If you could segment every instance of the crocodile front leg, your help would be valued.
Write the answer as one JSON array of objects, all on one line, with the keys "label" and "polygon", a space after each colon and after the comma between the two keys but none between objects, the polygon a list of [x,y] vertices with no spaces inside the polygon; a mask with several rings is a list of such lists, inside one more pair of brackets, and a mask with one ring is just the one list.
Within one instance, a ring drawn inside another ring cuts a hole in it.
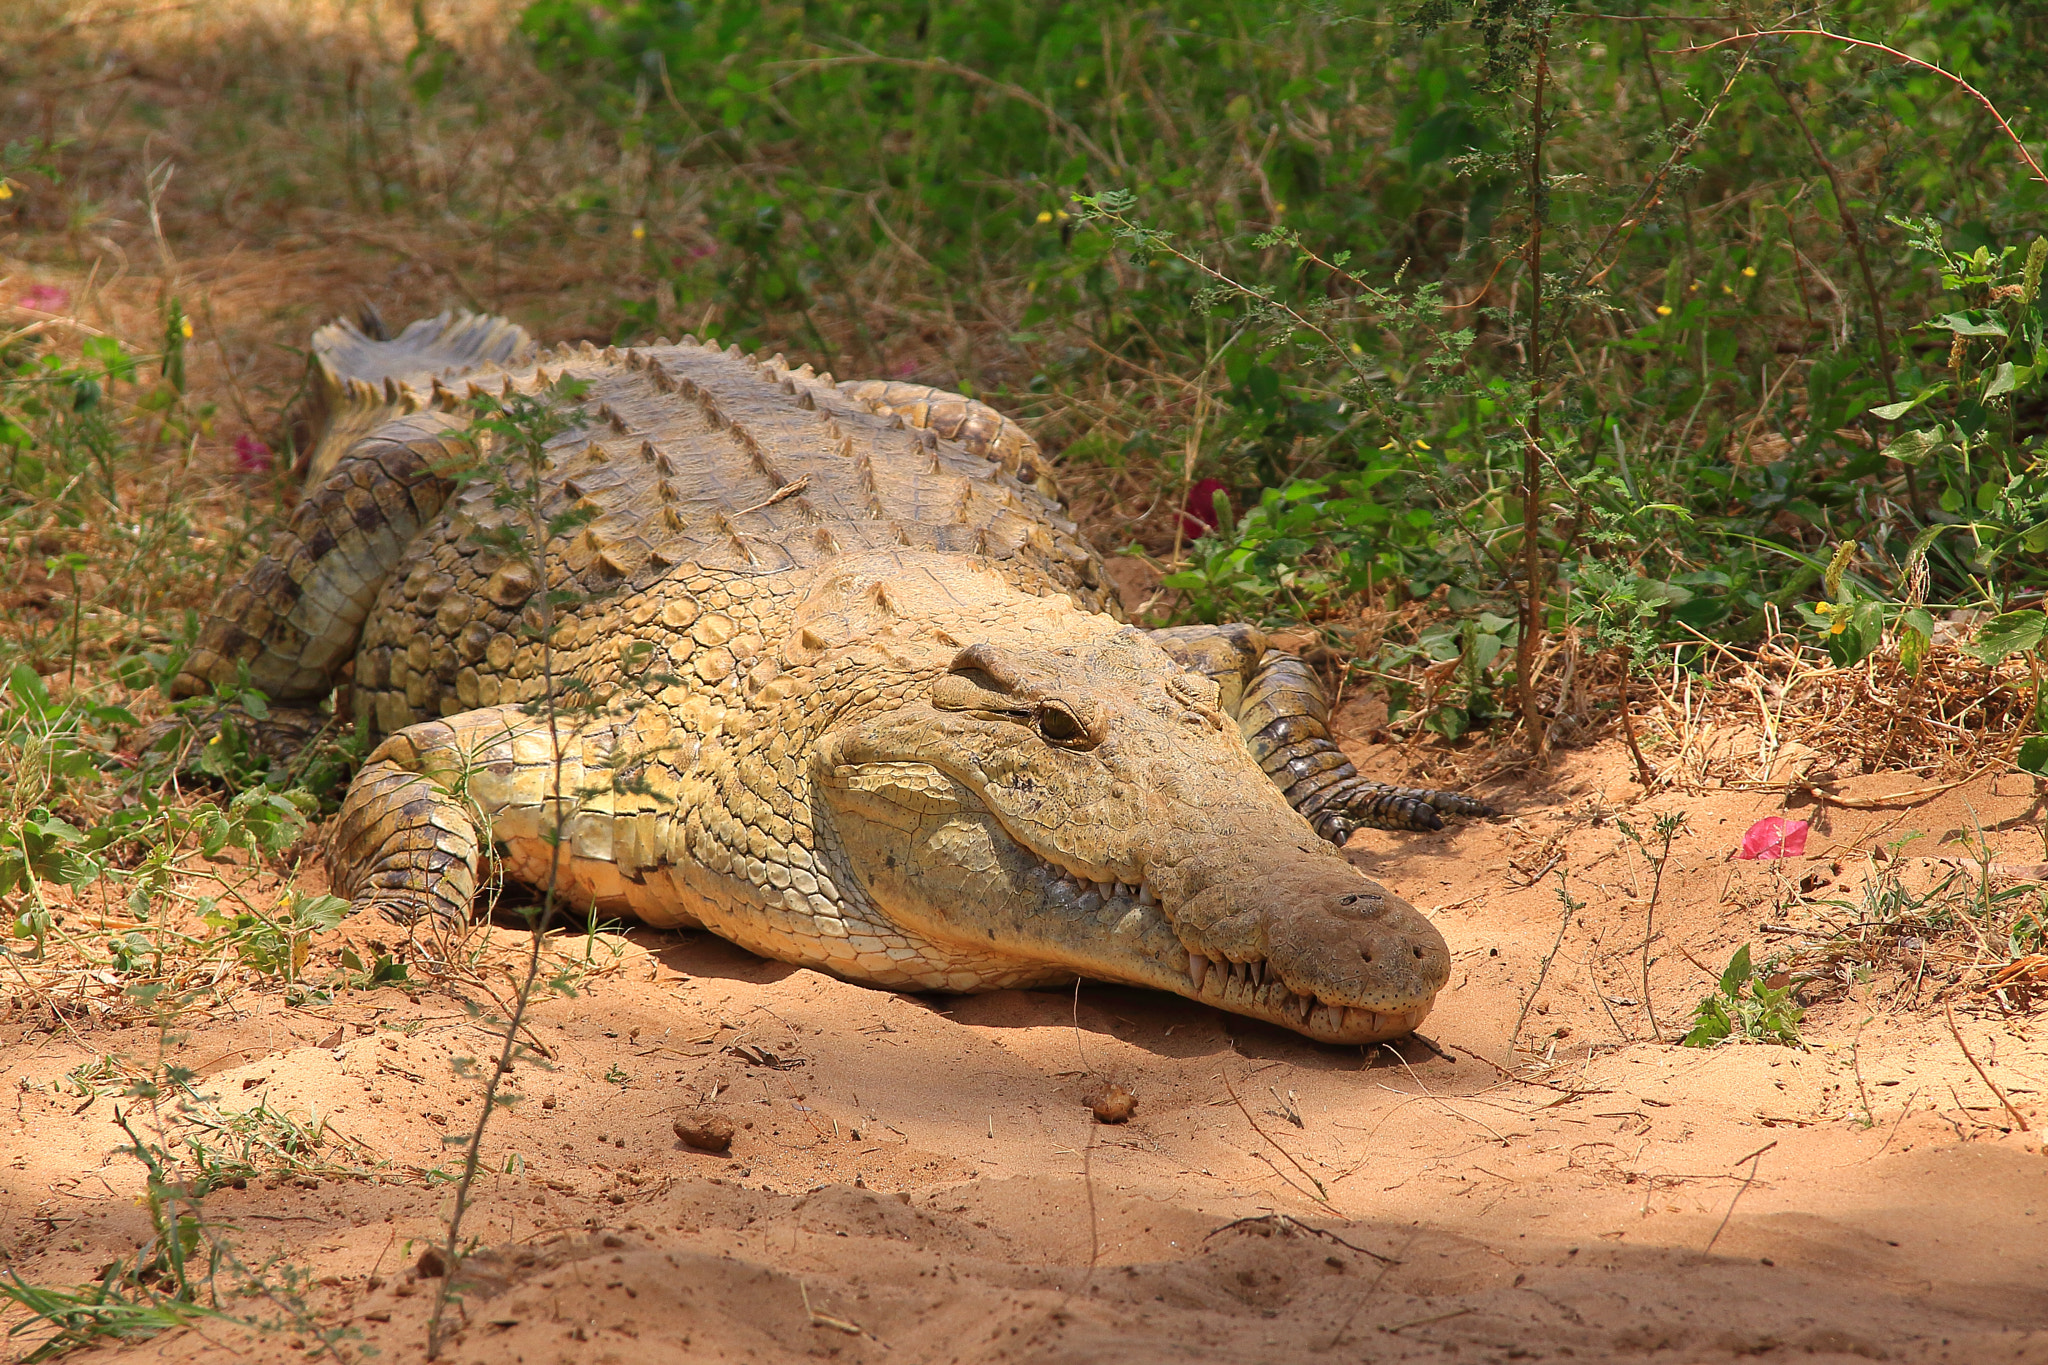
[{"label": "crocodile front leg", "polygon": [[326,858],[335,889],[357,910],[375,910],[405,923],[430,915],[465,922],[482,879],[482,858],[489,849],[504,876],[541,892],[553,886],[556,906],[568,913],[630,914],[656,927],[697,927],[699,922],[680,901],[662,845],[662,799],[629,776],[662,752],[638,745],[629,722],[563,713],[550,722],[519,705],[504,704],[417,724],[394,733],[369,757],[343,804]]},{"label": "crocodile front leg", "polygon": [[1360,775],[1328,732],[1329,702],[1314,671],[1297,655],[1267,647],[1263,633],[1245,624],[1172,628],[1150,633],[1182,665],[1219,683],[1221,708],[1235,719],[1256,760],[1321,836],[1341,846],[1356,828],[1431,831],[1443,828],[1443,814],[1480,816],[1498,814],[1496,807],[1462,794],[1431,789],[1405,788],[1373,781]]},{"label": "crocodile front leg", "polygon": [[477,890],[487,813],[470,797],[470,776],[501,746],[507,749],[528,721],[510,706],[413,726],[389,737],[371,755],[350,786],[329,840],[326,858],[334,893],[350,901],[352,911],[374,910],[396,922],[411,923],[433,916],[461,926],[468,921]]}]

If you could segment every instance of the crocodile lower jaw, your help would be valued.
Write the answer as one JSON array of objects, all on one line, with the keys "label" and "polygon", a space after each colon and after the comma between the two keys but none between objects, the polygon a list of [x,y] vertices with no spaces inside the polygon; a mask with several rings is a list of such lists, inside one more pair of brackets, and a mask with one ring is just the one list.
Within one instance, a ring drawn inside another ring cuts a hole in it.
[{"label": "crocodile lower jaw", "polygon": [[[1430,1013],[1433,1000],[1394,1010],[1333,1003],[1291,991],[1261,958],[1240,962],[1189,951],[1180,982],[1148,982],[1228,1012],[1266,1020],[1324,1043],[1344,1045],[1375,1043],[1412,1033]],[[1092,896],[1102,907],[1121,900],[1133,907],[1159,908],[1158,898],[1147,884],[1101,881],[1048,862],[1047,867],[1083,902]],[[1161,964],[1171,976],[1171,964]]]},{"label": "crocodile lower jaw", "polygon": [[1430,1013],[1431,1001],[1407,1009],[1381,1010],[1355,1005],[1338,1005],[1293,992],[1275,976],[1269,976],[1264,959],[1241,962],[1189,954],[1190,996],[1235,1013],[1266,1019],[1330,1044],[1364,1044],[1398,1038],[1414,1031]]}]

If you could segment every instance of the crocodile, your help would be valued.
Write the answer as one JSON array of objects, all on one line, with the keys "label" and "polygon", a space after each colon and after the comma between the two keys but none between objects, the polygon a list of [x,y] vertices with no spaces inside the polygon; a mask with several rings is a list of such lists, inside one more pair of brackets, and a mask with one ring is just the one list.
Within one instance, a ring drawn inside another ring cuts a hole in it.
[{"label": "crocodile", "polygon": [[[1050,463],[1023,427],[977,399],[904,382],[852,381],[688,337],[629,348],[541,347],[503,319],[442,314],[391,337],[338,321],[314,336],[315,434],[302,498],[268,550],[222,597],[171,689],[175,697],[258,687],[277,708],[335,703],[374,743],[330,826],[326,856],[334,890],[358,912],[465,922],[496,880],[552,889],[561,904],[667,928],[703,927],[754,953],[884,989],[970,992],[1098,979],[1160,989],[1332,1043],[1370,1043],[1413,1031],[1449,974],[1446,940],[1419,910],[1354,868],[1338,849],[1354,828],[1440,829],[1445,814],[1493,814],[1477,799],[1368,781],[1330,738],[1325,695],[1311,668],[1248,624],[1143,630],[1125,621],[1102,560],[1062,509]],[[524,502],[507,494],[513,437],[474,420],[491,402],[554,414]]]}]

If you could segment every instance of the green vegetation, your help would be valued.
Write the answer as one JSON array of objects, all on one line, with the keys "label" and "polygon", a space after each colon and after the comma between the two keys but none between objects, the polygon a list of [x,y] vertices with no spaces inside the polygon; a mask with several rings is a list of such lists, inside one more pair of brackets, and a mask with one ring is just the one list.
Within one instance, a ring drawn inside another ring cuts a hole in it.
[{"label": "green vegetation", "polygon": [[1737,949],[1717,984],[1717,990],[1699,1001],[1690,1030],[1682,1037],[1683,1047],[1710,1047],[1734,1037],[1793,1046],[1802,1046],[1797,1029],[1805,1009],[1795,1001],[1792,979],[1775,962],[1753,965],[1748,943]]},{"label": "green vegetation", "polygon": [[[613,329],[623,339],[651,331],[665,290],[699,330],[752,342],[801,338],[869,369],[885,361],[858,296],[881,269],[913,313],[996,312],[1005,332],[949,346],[942,367],[981,391],[1051,411],[1073,475],[1145,463],[1169,512],[1198,478],[1219,477],[1242,505],[1168,569],[1169,609],[1188,616],[1343,621],[1361,610],[1419,599],[1491,629],[1459,633],[1469,692],[1491,671],[1534,667],[1517,634],[1579,625],[1574,599],[1623,604],[1635,664],[1659,644],[1759,638],[1774,619],[1801,620],[1842,664],[1893,645],[1923,652],[1937,605],[2002,608],[2043,586],[2036,553],[2048,540],[2038,409],[2048,375],[2040,286],[2047,191],[1986,109],[1933,68],[1942,67],[2017,108],[2035,71],[2011,46],[2035,21],[1998,6],[1864,6],[1835,16],[1844,34],[1882,35],[1914,60],[1805,33],[1716,45],[1739,25],[1607,18],[1501,3],[1289,10],[1189,2],[1135,14],[1088,7],[674,4],[536,2],[520,18],[539,64],[646,159],[640,197],[585,204],[628,224],[655,302],[621,299]],[[1122,382],[1132,401],[1082,406],[1077,391]],[[1450,733],[1489,711],[1436,707],[1428,719]],[[670,169],[690,186],[684,203],[666,197]]]},{"label": "green vegetation", "polygon": [[[814,353],[843,373],[912,375],[973,391],[1035,419],[1079,505],[1160,573],[1157,615],[1310,623],[1395,694],[1396,719],[1450,736],[1535,708],[1534,741],[1565,716],[1541,693],[1584,652],[1603,666],[1707,665],[1707,642],[1742,645],[1788,625],[1843,665],[1875,656],[1916,671],[1943,609],[2032,610],[2048,535],[2048,487],[2037,472],[2048,371],[2041,288],[2048,189],[1992,110],[2018,115],[2039,88],[2040,18],[2018,5],[1863,3],[1796,31],[1654,13],[1629,18],[1510,3],[1273,7],[1197,0],[1137,12],[1104,5],[533,1],[507,12],[412,10],[410,37],[386,47],[343,25],[253,12],[168,53],[207,101],[152,110],[192,147],[178,177],[144,177],[167,247],[219,245],[206,204],[250,204],[226,232],[245,248],[290,241],[294,214],[344,215],[429,272],[427,296],[513,310],[541,329],[628,340],[681,331]],[[162,418],[120,428],[184,460],[221,414],[183,397],[189,317],[166,291],[160,356],[143,360],[97,340],[74,362],[19,341],[11,365],[69,385],[70,401],[23,404],[7,431],[19,507],[38,494],[118,502],[113,410]],[[42,212],[97,224],[113,182],[98,147],[48,135],[9,148],[7,176]],[[57,540],[37,574],[102,613],[107,553]],[[46,613],[13,644],[45,663],[81,650],[79,612]],[[1222,484],[1227,513],[1197,539],[1180,509],[1201,480]],[[176,549],[170,500],[157,517],[126,518],[136,550]],[[1454,680],[1417,690],[1414,677],[1455,659]],[[256,112],[282,136],[250,141]]]}]

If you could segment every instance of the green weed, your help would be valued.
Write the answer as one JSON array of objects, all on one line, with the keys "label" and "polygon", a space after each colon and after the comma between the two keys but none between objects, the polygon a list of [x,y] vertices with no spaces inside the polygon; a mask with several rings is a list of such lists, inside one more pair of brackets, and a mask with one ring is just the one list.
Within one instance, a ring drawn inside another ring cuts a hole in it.
[{"label": "green weed", "polygon": [[1790,977],[1773,962],[1753,966],[1748,943],[1736,951],[1718,982],[1716,991],[1700,1000],[1689,1029],[1680,1042],[1686,1047],[1712,1047],[1731,1038],[1743,1038],[1803,1048],[1797,1029],[1805,1011],[1793,998],[1794,987]]},{"label": "green weed", "polygon": [[167,1060],[175,1003],[153,988],[143,990],[144,1003],[158,1010],[161,1045],[153,1065],[142,1067],[106,1056],[73,1069],[66,1082],[93,1097],[116,1092],[130,1102],[114,1116],[128,1140],[118,1151],[141,1164],[151,1237],[133,1252],[110,1263],[95,1283],[67,1288],[35,1285],[11,1269],[0,1283],[0,1297],[26,1313],[9,1336],[41,1336],[25,1360],[49,1360],[74,1349],[149,1338],[202,1321],[218,1321],[265,1332],[286,1328],[312,1341],[312,1353],[342,1355],[344,1345],[359,1333],[318,1323],[305,1301],[312,1277],[279,1257],[251,1265],[236,1247],[237,1228],[209,1213],[204,1202],[213,1191],[260,1178],[297,1175],[362,1176],[361,1167],[328,1161],[319,1154],[328,1141],[321,1123],[296,1118],[261,1101],[247,1109],[228,1111],[194,1088],[194,1073]]}]

